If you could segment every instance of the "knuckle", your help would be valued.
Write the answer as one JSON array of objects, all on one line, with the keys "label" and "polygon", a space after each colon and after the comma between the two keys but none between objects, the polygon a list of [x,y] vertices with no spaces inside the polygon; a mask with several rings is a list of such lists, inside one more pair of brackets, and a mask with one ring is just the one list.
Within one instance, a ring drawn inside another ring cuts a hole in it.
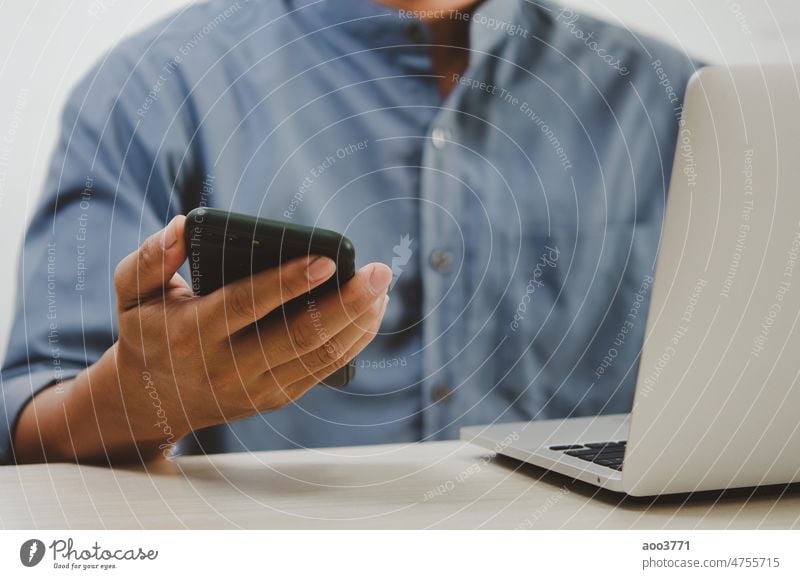
[{"label": "knuckle", "polygon": [[339,370],[344,367],[349,363],[351,359],[351,355],[344,354],[334,361],[330,368],[334,371]]},{"label": "knuckle", "polygon": [[280,275],[280,282],[279,286],[282,294],[280,297],[282,301],[301,295],[309,291],[309,281],[303,276],[287,273],[286,268],[281,268],[279,275]]},{"label": "knuckle", "polygon": [[230,291],[228,303],[231,313],[238,319],[240,319],[256,321],[256,311],[253,294],[248,287],[238,287]]},{"label": "knuckle", "polygon": [[336,340],[332,339],[316,350],[316,353],[320,363],[324,368],[338,362],[339,359],[342,358],[344,353]]},{"label": "knuckle", "polygon": [[126,280],[126,269],[124,261],[120,261],[115,268],[113,277],[114,281],[114,286],[118,294],[122,288],[124,288]]},{"label": "knuckle", "polygon": [[296,352],[307,352],[315,348],[318,342],[317,336],[314,330],[309,324],[300,322],[298,323],[294,323],[291,327],[291,337],[293,346]]},{"label": "knuckle", "polygon": [[136,271],[137,267],[137,253],[132,253],[121,260],[114,268],[113,279],[114,286],[117,297],[125,296],[129,298],[131,294],[135,293],[137,289],[136,285],[137,281]]},{"label": "knuckle", "polygon": [[157,266],[161,253],[158,247],[157,242],[154,238],[149,238],[143,242],[139,250],[138,260],[141,265],[146,268]]}]

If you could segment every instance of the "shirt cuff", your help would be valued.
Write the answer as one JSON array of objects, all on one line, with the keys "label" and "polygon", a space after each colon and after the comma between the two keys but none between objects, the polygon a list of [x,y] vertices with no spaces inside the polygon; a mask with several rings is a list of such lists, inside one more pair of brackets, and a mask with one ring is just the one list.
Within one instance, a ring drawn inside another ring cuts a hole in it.
[{"label": "shirt cuff", "polygon": [[63,381],[71,379],[85,369],[76,367],[72,368],[59,367],[57,374],[52,365],[40,364],[30,366],[27,372],[16,372],[8,371],[0,376],[0,466],[16,464],[12,442],[17,423],[23,409],[32,398],[47,387],[54,385],[59,379]]}]

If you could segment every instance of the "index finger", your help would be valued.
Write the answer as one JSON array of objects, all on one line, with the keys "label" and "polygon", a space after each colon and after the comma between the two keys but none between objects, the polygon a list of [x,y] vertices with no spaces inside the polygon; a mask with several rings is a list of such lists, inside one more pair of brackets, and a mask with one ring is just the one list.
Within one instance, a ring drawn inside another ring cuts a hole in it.
[{"label": "index finger", "polygon": [[213,292],[197,299],[197,312],[201,328],[206,328],[215,337],[224,338],[256,322],[285,303],[308,292],[330,278],[336,270],[336,264],[331,258],[320,256],[308,256],[286,262],[277,267],[268,269],[227,284]]}]

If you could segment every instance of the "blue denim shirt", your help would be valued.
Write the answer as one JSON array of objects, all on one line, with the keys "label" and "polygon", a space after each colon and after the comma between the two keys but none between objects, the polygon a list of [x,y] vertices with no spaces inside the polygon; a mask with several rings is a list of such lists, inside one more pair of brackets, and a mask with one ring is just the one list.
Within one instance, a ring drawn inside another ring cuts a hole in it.
[{"label": "blue denim shirt", "polygon": [[120,259],[175,215],[203,205],[339,230],[354,241],[359,265],[379,260],[392,266],[395,278],[382,333],[358,358],[356,381],[343,390],[319,387],[288,408],[206,430],[182,444],[184,452],[340,445],[454,438],[460,427],[473,424],[628,411],[631,402],[683,93],[696,62],[665,45],[550,3],[489,0],[470,18],[471,62],[448,97],[442,100],[429,54],[430,30],[416,15],[366,1],[216,0],[191,6],[116,47],[79,84],[66,105],[62,131],[43,193],[25,240],[13,331],[3,371],[0,413],[0,462],[12,463],[11,433],[23,405],[38,391],[91,365],[116,339],[113,269]]}]

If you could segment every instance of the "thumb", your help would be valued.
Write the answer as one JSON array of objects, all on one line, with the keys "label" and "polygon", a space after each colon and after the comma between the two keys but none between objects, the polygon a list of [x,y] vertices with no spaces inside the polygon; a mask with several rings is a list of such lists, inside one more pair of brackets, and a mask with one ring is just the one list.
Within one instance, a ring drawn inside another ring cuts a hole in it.
[{"label": "thumb", "polygon": [[185,216],[179,215],[172,219],[164,229],[148,237],[138,249],[124,258],[115,269],[114,279],[119,309],[125,310],[138,306],[140,302],[161,292],[186,259],[186,249],[184,237],[185,223]]}]

